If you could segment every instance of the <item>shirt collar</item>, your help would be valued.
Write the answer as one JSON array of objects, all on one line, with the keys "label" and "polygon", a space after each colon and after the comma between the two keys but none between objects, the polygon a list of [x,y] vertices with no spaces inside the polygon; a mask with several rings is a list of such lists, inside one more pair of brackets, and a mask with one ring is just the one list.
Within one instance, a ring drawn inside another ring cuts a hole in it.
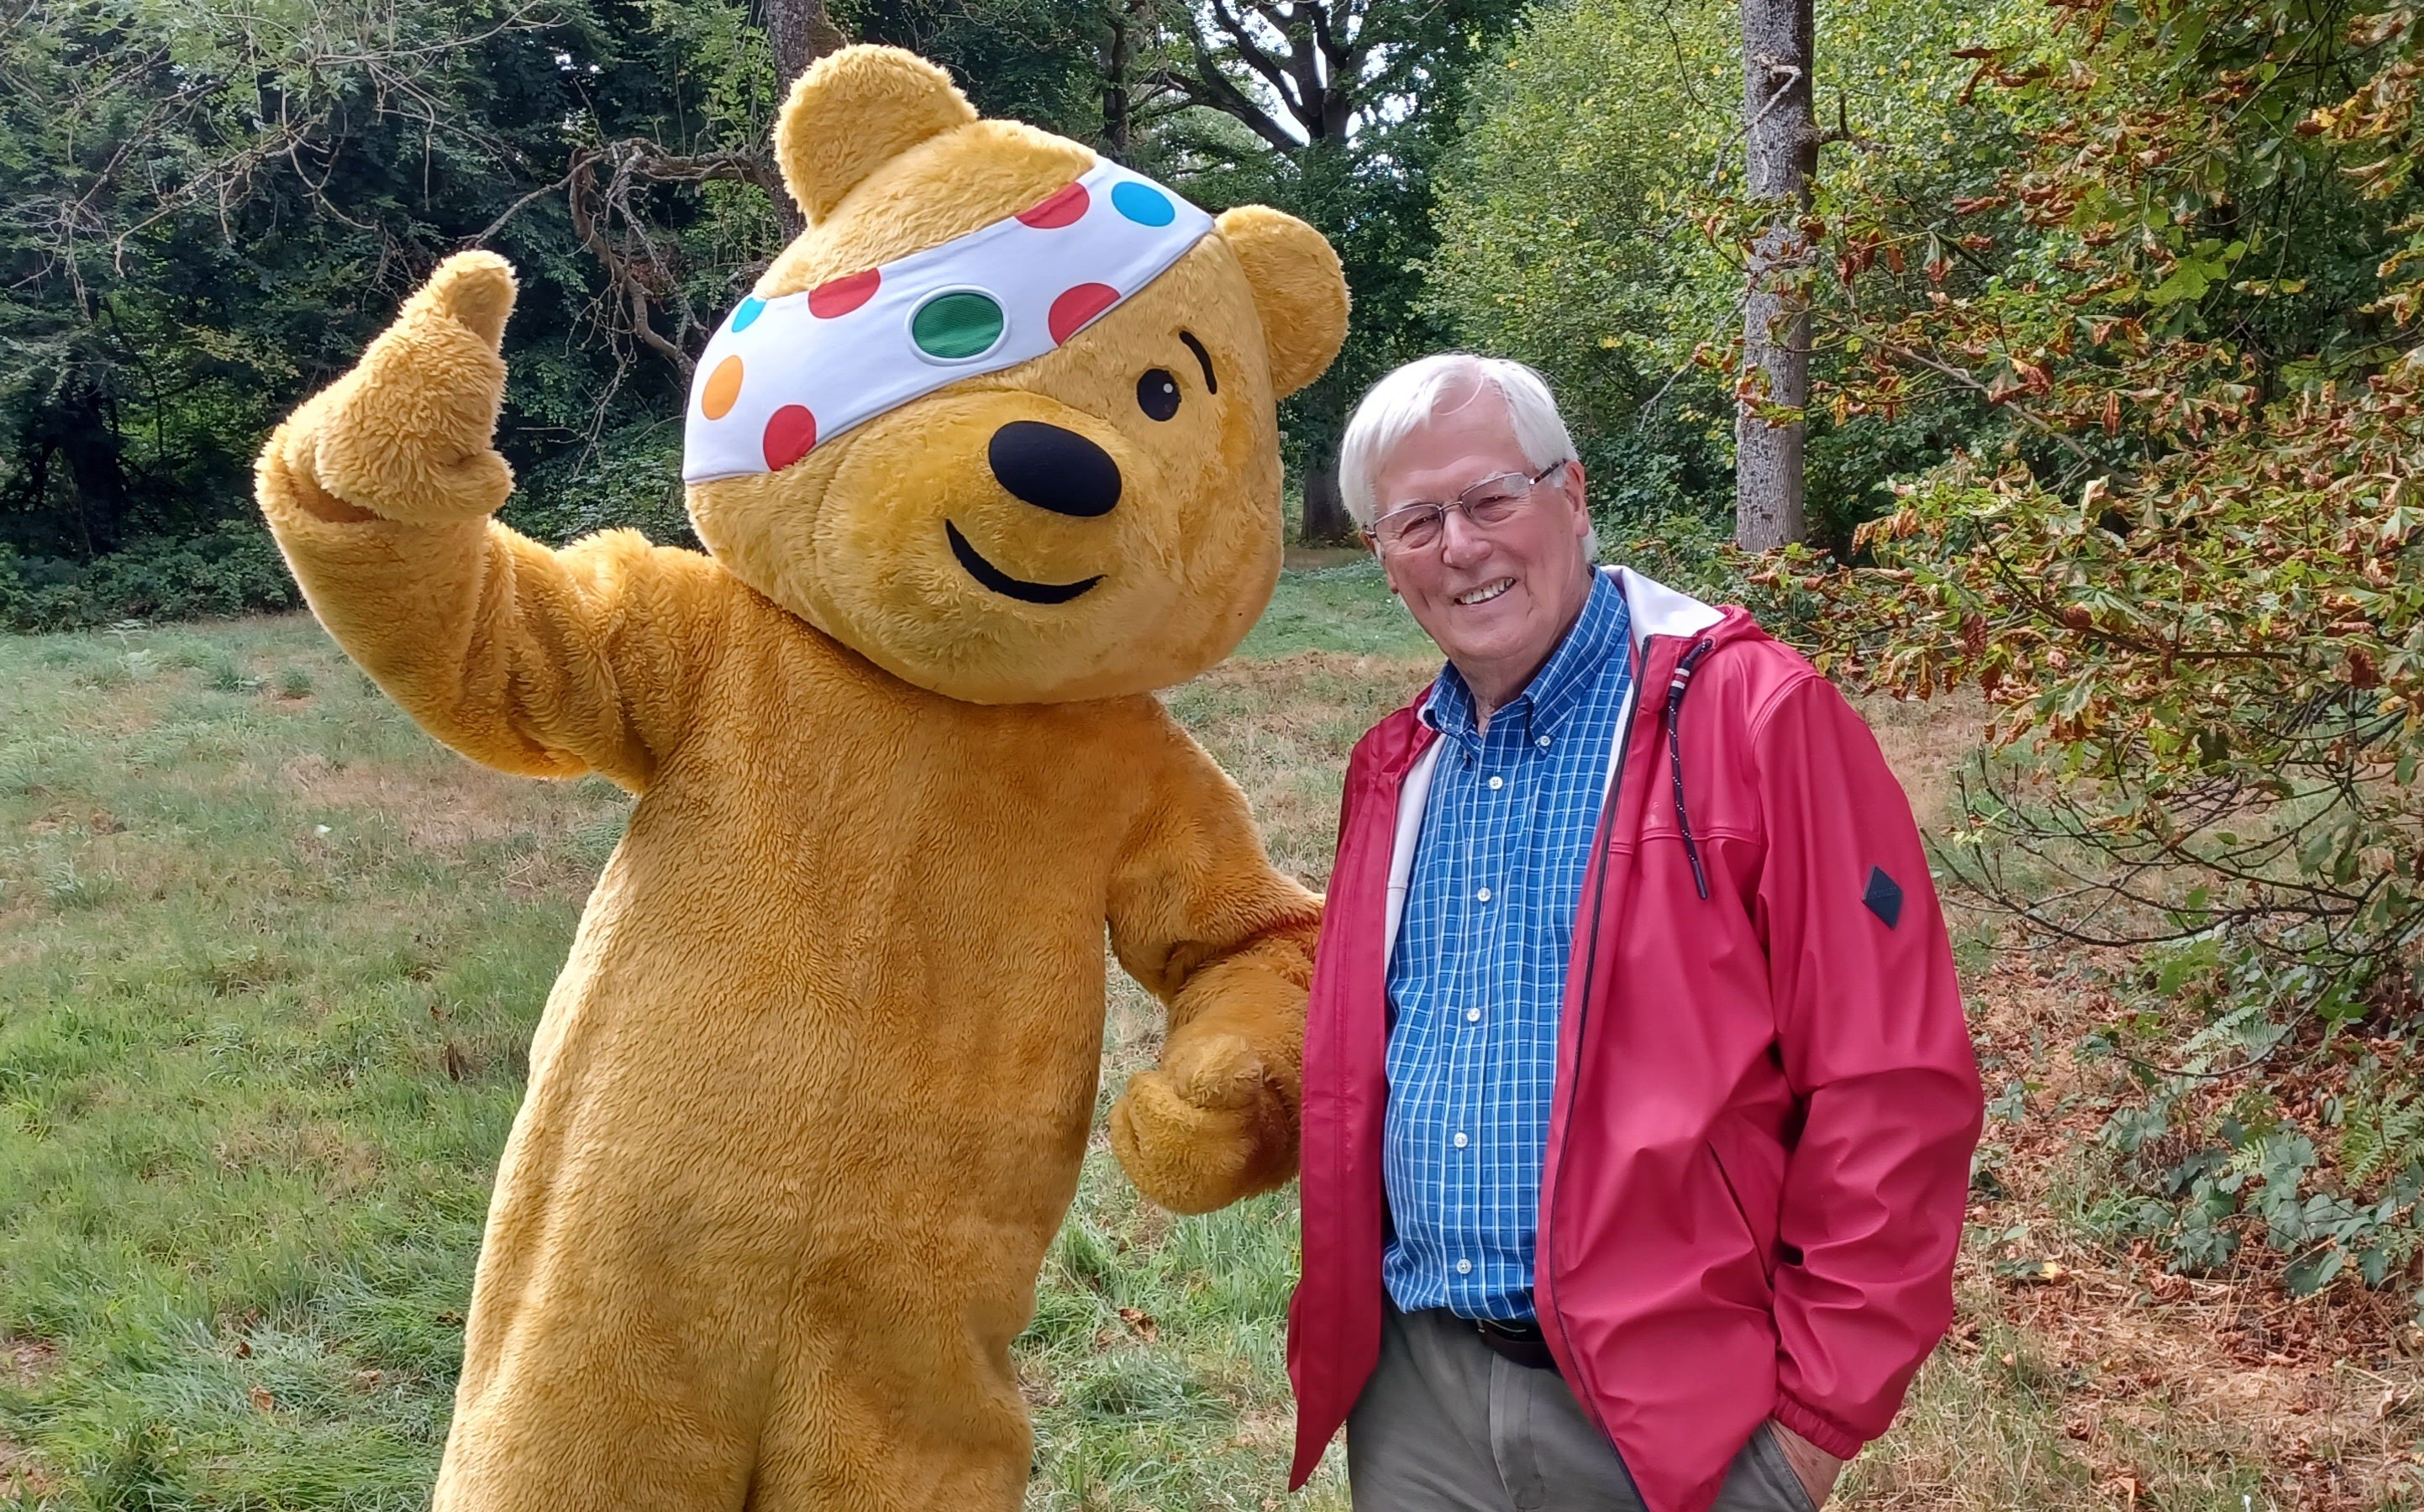
[{"label": "shirt collar", "polygon": [[[1523,722],[1526,732],[1549,733],[1571,711],[1593,682],[1596,673],[1629,642],[1629,614],[1623,595],[1611,574],[1594,570],[1594,583],[1580,615],[1555,650],[1521,694],[1492,715],[1493,725],[1503,719]],[[1475,704],[1468,685],[1452,663],[1443,667],[1419,714],[1437,732],[1464,741],[1475,739]]]}]

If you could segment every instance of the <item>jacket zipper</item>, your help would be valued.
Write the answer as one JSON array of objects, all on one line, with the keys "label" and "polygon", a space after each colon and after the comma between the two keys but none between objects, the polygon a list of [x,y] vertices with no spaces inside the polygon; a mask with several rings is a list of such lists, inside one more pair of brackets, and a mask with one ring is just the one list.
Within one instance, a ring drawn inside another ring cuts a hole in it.
[{"label": "jacket zipper", "polygon": [[[1586,968],[1582,994],[1577,1001],[1574,1029],[1577,1064],[1580,1059],[1595,977],[1598,940],[1603,909],[1609,858],[1607,852],[1614,828],[1635,724],[1642,702],[1638,679],[1618,738],[1619,744],[1594,848],[1600,870],[1593,895],[1584,960]],[[1587,1416],[1608,1436],[1587,1389],[1574,1393]],[[1579,1361],[1561,1307],[1555,1320],[1570,1359]],[[1553,1235],[1544,1224],[1537,1239],[1541,1252],[1555,1265]],[[1652,659],[1652,647],[1660,637],[1648,636],[1641,645],[1641,665],[1645,670]],[[1553,1196],[1561,1195],[1566,1174],[1560,1142],[1557,1187]]]},{"label": "jacket zipper", "polygon": [[1670,681],[1666,708],[1666,728],[1675,814],[1698,899],[1705,902],[1710,898],[1706,876],[1688,820],[1680,740],[1680,712],[1694,673],[1699,661],[1715,646],[1714,641],[1704,639],[1681,658]]}]

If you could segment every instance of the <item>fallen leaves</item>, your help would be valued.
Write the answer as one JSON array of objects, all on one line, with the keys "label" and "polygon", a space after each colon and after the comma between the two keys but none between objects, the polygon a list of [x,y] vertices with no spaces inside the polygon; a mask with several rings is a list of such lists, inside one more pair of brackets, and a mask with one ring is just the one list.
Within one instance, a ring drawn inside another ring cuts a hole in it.
[{"label": "fallen leaves", "polygon": [[2414,1490],[2416,1403],[2424,1400],[2424,1340],[2407,1338],[2405,1295],[2349,1290],[2297,1301],[2283,1294],[2277,1259],[2253,1250],[2225,1274],[2184,1277],[2167,1269],[2168,1255],[2143,1240],[2120,1250],[2098,1248],[2050,1218],[2060,1193],[2091,1180],[2110,1065],[2075,1061],[2068,1046],[2108,1008],[2040,961],[2014,952],[1967,984],[1982,1059],[2036,1086],[2017,1124],[1999,1125],[1991,1137],[2001,1148],[1991,1190],[1971,1193],[1971,1235],[1962,1259],[1963,1313],[1946,1341],[1949,1354],[1985,1358],[2058,1401],[2061,1452],[2080,1464],[2098,1506],[2120,1508],[2194,1504],[2199,1463],[2225,1459],[2262,1469],[2255,1504],[2287,1512],[2368,1512]]},{"label": "fallen leaves", "polygon": [[0,1356],[5,1358],[11,1383],[20,1389],[29,1389],[40,1383],[58,1368],[59,1359],[57,1347],[47,1341],[0,1337]]}]

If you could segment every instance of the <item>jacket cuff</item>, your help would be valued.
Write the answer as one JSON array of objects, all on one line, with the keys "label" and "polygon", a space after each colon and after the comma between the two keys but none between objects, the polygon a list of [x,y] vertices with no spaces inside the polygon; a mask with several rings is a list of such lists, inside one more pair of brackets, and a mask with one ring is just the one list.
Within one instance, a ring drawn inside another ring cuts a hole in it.
[{"label": "jacket cuff", "polygon": [[1776,1421],[1809,1441],[1817,1448],[1841,1460],[1849,1460],[1858,1455],[1866,1440],[1849,1432],[1791,1394],[1779,1393],[1772,1412]]}]

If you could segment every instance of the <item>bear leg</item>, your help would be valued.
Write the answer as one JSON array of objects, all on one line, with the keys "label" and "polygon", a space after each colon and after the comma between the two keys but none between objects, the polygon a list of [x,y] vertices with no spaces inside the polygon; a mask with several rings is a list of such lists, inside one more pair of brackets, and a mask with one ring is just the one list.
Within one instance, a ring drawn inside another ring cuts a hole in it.
[{"label": "bear leg", "polygon": [[777,1372],[745,1506],[756,1512],[1018,1512],[1029,1476],[1031,1441],[1027,1416],[1003,1344],[983,1342],[938,1318],[902,1313],[887,1320],[881,1310],[853,1319],[844,1338],[801,1336],[799,1351]]}]

